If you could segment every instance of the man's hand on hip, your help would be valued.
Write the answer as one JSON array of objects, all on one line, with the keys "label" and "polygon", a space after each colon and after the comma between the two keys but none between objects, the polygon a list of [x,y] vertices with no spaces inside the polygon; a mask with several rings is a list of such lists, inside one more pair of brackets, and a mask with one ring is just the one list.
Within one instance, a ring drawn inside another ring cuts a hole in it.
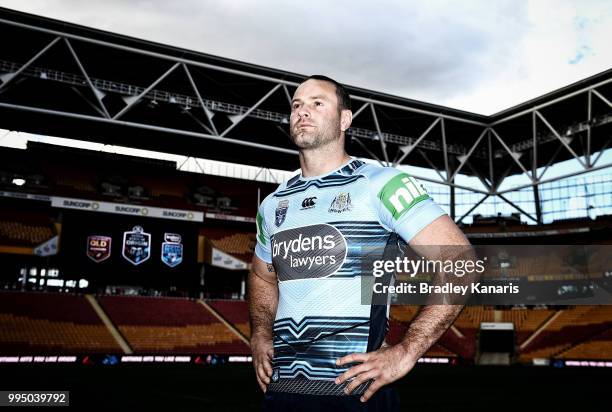
[{"label": "man's hand on hip", "polygon": [[360,385],[370,380],[374,380],[360,399],[363,403],[372,397],[375,392],[383,386],[399,379],[407,374],[417,362],[407,355],[405,348],[401,345],[395,345],[382,347],[375,351],[367,353],[354,353],[338,359],[336,364],[340,366],[350,363],[360,362],[360,364],[352,367],[337,378],[334,383],[340,384],[352,378],[355,378],[345,387],[345,392],[349,394]]},{"label": "man's hand on hip", "polygon": [[264,394],[267,390],[267,386],[270,382],[270,378],[272,374],[272,362],[274,353],[273,348],[272,338],[264,335],[253,335],[250,340],[253,362],[258,383]]}]

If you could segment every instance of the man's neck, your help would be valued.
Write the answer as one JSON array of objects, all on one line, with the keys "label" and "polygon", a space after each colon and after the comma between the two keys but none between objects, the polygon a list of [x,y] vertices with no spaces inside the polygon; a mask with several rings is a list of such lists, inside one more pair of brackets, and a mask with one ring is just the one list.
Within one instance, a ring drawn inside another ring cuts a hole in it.
[{"label": "man's neck", "polygon": [[315,149],[300,151],[299,156],[301,168],[301,175],[304,177],[318,176],[327,174],[339,168],[350,160],[350,156],[345,152],[343,148],[333,147],[323,147]]}]

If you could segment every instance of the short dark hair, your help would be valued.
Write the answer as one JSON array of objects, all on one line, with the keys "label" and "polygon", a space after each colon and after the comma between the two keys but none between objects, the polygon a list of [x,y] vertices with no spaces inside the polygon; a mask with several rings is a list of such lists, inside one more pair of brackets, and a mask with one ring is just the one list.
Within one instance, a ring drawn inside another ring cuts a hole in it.
[{"label": "short dark hair", "polygon": [[311,75],[302,82],[303,83],[309,80],[314,80],[325,81],[331,83],[335,86],[336,93],[339,104],[339,110],[351,110],[351,101],[350,96],[346,89],[338,82],[326,76],[322,75]]}]

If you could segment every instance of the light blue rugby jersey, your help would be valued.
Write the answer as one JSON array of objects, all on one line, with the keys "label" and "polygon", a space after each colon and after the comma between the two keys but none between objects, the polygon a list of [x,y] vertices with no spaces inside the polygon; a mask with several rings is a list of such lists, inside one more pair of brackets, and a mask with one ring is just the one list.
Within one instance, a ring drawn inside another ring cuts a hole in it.
[{"label": "light blue rugby jersey", "polygon": [[[415,179],[397,169],[368,164],[353,158],[349,163],[326,175],[308,178],[297,176],[282,184],[261,203],[257,217],[257,241],[255,252],[260,259],[274,265],[278,277],[279,301],[273,329],[274,343],[273,375],[269,390],[294,393],[343,395],[344,385],[335,385],[334,379],[349,368],[335,366],[336,359],[351,353],[374,351],[381,346],[388,327],[388,306],[361,304],[361,276],[372,276],[372,272],[361,269],[366,254],[378,253],[380,260],[387,245],[398,240],[398,236],[407,242],[428,224],[445,213],[431,198]],[[354,393],[363,393],[368,383],[361,385]]]}]

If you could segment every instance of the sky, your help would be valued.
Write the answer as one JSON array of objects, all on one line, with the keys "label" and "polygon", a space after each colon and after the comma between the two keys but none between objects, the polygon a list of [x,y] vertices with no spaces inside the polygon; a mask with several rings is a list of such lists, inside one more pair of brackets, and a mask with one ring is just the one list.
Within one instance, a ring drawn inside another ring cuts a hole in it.
[{"label": "sky", "polygon": [[612,0],[575,0],[417,1],[370,1],[350,0],[294,2],[266,0],[251,1],[165,0],[0,0],[0,6],[184,48],[302,74],[325,74],[347,84],[482,114],[492,114],[608,69],[612,68],[612,48],[608,44],[612,34]]}]

